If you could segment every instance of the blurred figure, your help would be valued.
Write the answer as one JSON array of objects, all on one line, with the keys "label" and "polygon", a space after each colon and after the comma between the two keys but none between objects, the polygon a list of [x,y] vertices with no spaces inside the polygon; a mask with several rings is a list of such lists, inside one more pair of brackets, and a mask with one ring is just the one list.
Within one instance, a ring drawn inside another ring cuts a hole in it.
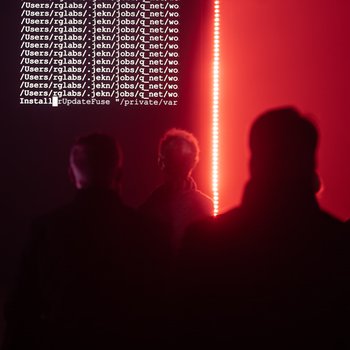
[{"label": "blurred figure", "polygon": [[349,265],[348,261],[349,249],[348,239],[344,235],[342,223],[319,208],[315,195],[320,186],[316,168],[316,152],[318,140],[318,133],[314,125],[294,108],[281,108],[266,112],[255,121],[250,131],[250,179],[245,189],[241,206],[213,219],[204,221],[191,227],[186,237],[180,259],[179,273],[182,282],[183,306],[187,321],[186,332],[200,339],[216,338],[225,341],[231,340],[238,336],[254,336],[289,337],[284,339],[307,336],[315,340],[328,337],[333,338],[347,334],[347,311]]},{"label": "blurred figure", "polygon": [[193,170],[197,164],[199,159],[199,149],[198,142],[192,134],[186,131],[178,129],[171,129],[164,134],[159,144],[158,161],[159,165],[164,177],[164,182],[161,186],[157,188],[140,208],[141,212],[165,225],[171,237],[172,247],[175,255],[181,244],[184,232],[188,225],[207,216],[212,215],[213,209],[213,204],[210,198],[198,190],[195,182],[191,175]]},{"label": "blurred figure", "polygon": [[166,263],[164,256],[169,255],[166,244],[162,242],[163,236],[156,227],[143,219],[133,210],[125,206],[120,199],[118,191],[120,184],[122,164],[120,150],[113,138],[103,134],[92,134],[78,139],[71,149],[69,171],[72,180],[77,190],[77,195],[73,202],[39,219],[34,225],[30,243],[25,251],[17,287],[7,308],[7,329],[3,349],[102,349],[123,344],[139,344],[158,336],[155,332],[160,302]]}]

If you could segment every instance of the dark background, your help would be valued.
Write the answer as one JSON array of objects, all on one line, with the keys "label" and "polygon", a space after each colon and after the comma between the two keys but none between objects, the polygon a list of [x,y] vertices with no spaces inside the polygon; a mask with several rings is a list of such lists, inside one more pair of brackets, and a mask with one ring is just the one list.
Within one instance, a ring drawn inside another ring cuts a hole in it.
[{"label": "dark background", "polygon": [[[211,170],[210,163],[210,123],[211,50],[212,24],[209,12],[211,0],[183,0],[182,22],[184,27],[182,41],[181,107],[177,108],[90,108],[86,109],[74,108],[18,107],[19,20],[16,11],[16,0],[1,5],[1,110],[0,127],[1,137],[0,158],[1,162],[0,197],[1,220],[0,251],[0,272],[1,294],[10,285],[27,232],[27,228],[32,218],[69,200],[75,194],[67,176],[67,161],[70,145],[77,136],[94,130],[107,131],[115,135],[123,147],[125,158],[125,173],[123,185],[123,199],[133,207],[140,204],[161,179],[157,166],[156,152],[159,138],[166,129],[174,126],[188,129],[196,134],[201,144],[201,161],[194,175],[201,189],[210,195]],[[222,43],[221,58],[220,171],[220,206],[222,211],[239,203],[243,187],[248,177],[248,160],[247,135],[253,119],[267,108],[283,105],[296,105],[303,112],[312,114],[320,129],[319,171],[323,181],[323,189],[319,197],[322,206],[341,219],[350,218],[350,84],[350,0],[221,0]]]},{"label": "dark background", "polygon": [[[12,1],[1,8],[2,41],[1,58],[2,73],[1,94],[1,138],[0,157],[1,161],[0,182],[0,296],[2,300],[13,282],[18,266],[20,253],[27,238],[31,221],[36,217],[55,208],[70,200],[74,195],[74,189],[68,178],[68,158],[70,147],[77,136],[96,131],[107,132],[115,136],[123,149],[124,159],[124,174],[122,196],[126,203],[137,208],[162,180],[157,165],[157,150],[159,138],[170,127],[184,128],[195,133],[203,144],[203,154],[209,154],[205,149],[210,147],[210,140],[201,140],[206,136],[199,133],[201,123],[208,124],[208,115],[199,118],[199,102],[203,97],[207,101],[210,92],[208,64],[208,49],[205,42],[203,26],[210,27],[208,15],[208,1],[199,0],[181,1],[180,69],[179,106],[154,106],[122,107],[115,104],[108,106],[79,106],[61,107],[19,105],[20,33],[20,9],[21,1]],[[208,182],[202,170],[202,183]],[[208,165],[210,160],[204,158],[202,163]],[[197,176],[200,172],[198,167]]]}]

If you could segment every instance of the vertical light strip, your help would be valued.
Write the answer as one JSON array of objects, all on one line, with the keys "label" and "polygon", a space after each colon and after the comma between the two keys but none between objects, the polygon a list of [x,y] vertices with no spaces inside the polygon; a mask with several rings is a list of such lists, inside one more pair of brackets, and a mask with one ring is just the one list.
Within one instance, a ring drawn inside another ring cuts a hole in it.
[{"label": "vertical light strip", "polygon": [[219,89],[220,61],[220,0],[214,0],[214,26],[213,49],[213,85],[212,108],[212,188],[214,207],[214,216],[218,215],[219,209],[219,93],[220,93]]}]

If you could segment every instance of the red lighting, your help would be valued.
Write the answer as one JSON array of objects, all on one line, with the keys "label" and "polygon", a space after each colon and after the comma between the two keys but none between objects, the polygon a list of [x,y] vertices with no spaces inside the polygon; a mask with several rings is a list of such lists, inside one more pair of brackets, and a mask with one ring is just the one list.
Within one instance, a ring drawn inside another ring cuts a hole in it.
[{"label": "red lighting", "polygon": [[212,111],[212,190],[214,206],[214,210],[213,213],[215,217],[218,214],[219,208],[219,90],[220,84],[219,80],[220,68],[220,0],[214,0],[214,24],[213,47],[213,68]]}]

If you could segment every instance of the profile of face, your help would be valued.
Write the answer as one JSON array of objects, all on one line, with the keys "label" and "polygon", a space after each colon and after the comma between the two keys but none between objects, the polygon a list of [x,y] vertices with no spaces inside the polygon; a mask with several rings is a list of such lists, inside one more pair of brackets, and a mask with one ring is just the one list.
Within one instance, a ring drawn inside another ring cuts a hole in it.
[{"label": "profile of face", "polygon": [[120,157],[117,146],[112,138],[106,135],[100,134],[91,134],[78,140],[72,147],[69,159],[69,174],[72,181],[77,189],[82,189],[94,187],[102,188],[115,189],[119,186],[121,172],[120,163]]},{"label": "profile of face", "polygon": [[88,187],[92,185],[92,181],[91,176],[89,176],[90,171],[88,167],[89,167],[88,157],[86,147],[79,145],[74,145],[71,151],[69,162],[69,167],[70,177],[76,188],[80,189]]},{"label": "profile of face", "polygon": [[163,173],[165,181],[174,182],[182,181],[188,178],[191,174],[198,161],[199,148],[197,139],[190,132],[180,129],[173,128],[169,130],[165,133],[160,141],[159,147],[158,160],[159,166]]},{"label": "profile of face", "polygon": [[194,165],[194,160],[193,149],[187,141],[179,139],[173,139],[168,143],[164,149],[162,154],[159,159],[160,166],[166,177],[176,179],[186,178],[186,177],[190,176],[192,169]]}]

